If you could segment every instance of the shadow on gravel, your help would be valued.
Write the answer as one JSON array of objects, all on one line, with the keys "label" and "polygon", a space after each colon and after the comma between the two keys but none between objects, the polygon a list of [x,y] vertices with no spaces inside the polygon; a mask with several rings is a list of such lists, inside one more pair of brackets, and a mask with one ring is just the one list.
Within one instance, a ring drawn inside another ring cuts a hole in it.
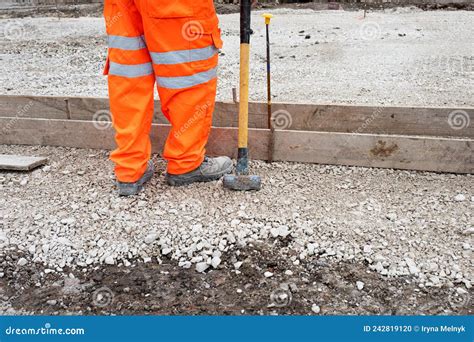
[{"label": "shadow on gravel", "polygon": [[[198,274],[195,270],[178,267],[174,261],[165,261],[160,265],[156,263],[136,263],[133,267],[101,266],[87,270],[45,271],[44,267],[37,264],[21,267],[15,266],[20,255],[9,253],[0,257],[5,275],[0,280],[0,296],[2,307],[13,307],[2,313],[49,314],[122,314],[137,315],[150,314],[197,315],[201,314],[242,315],[295,314],[300,315],[317,314],[328,315],[385,315],[442,314],[473,315],[473,310],[469,303],[472,292],[462,295],[450,288],[419,288],[412,278],[387,278],[369,271],[364,264],[347,262],[327,262],[317,258],[295,267],[288,257],[279,255],[279,246],[252,245],[235,253],[221,264],[220,269],[212,270],[204,274]],[[237,272],[233,267],[237,259],[244,262]],[[271,272],[274,276],[266,277],[264,272]]]}]

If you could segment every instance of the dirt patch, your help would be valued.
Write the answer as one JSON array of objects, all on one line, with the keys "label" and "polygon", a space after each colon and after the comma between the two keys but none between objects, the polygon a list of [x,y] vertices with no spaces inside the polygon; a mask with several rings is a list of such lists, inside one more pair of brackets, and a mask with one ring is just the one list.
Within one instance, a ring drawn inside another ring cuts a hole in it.
[{"label": "dirt patch", "polygon": [[[160,266],[156,261],[148,263],[136,263],[131,267],[101,266],[85,269],[54,271],[45,269],[39,263],[29,267],[16,267],[20,255],[10,252],[0,255],[5,274],[0,280],[0,297],[4,307],[11,306],[10,311],[52,315],[67,314],[172,314],[176,315],[219,314],[229,315],[252,314],[293,314],[302,315],[318,313],[325,315],[356,314],[360,315],[379,314],[389,315],[442,314],[471,315],[473,311],[469,303],[471,292],[461,295],[449,288],[419,288],[410,277],[387,278],[368,270],[365,264],[350,262],[332,262],[316,257],[296,266],[288,260],[289,254],[284,242],[271,245],[264,244],[253,245],[237,250],[217,269],[204,274],[197,273],[194,269],[183,269],[167,259]],[[242,266],[236,271],[234,264],[238,260],[243,261]]]},{"label": "dirt patch", "polygon": [[374,148],[369,151],[375,156],[378,157],[388,157],[390,156],[399,149],[397,144],[395,144],[387,145],[386,141],[379,140]]},{"label": "dirt patch", "polygon": [[449,3],[445,4],[422,4],[418,5],[418,7],[424,10],[467,10],[471,11],[474,10],[474,4],[472,3]]}]

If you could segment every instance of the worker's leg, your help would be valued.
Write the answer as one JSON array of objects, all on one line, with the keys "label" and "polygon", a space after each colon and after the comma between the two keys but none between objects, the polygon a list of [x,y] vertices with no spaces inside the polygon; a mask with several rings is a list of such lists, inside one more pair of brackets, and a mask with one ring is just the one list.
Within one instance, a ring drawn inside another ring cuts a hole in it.
[{"label": "worker's leg", "polygon": [[149,136],[153,114],[153,95],[155,79],[150,56],[145,44],[142,17],[133,0],[105,0],[104,14],[106,21],[109,49],[106,69],[105,73],[108,74],[110,105],[116,136],[117,149],[111,153],[111,159],[115,164],[116,176],[119,182],[129,183],[136,182],[144,175],[151,152],[151,146]]},{"label": "worker's leg", "polygon": [[165,145],[163,156],[168,160],[168,173],[175,174],[183,174],[198,168],[204,160],[205,148],[210,130],[215,101],[216,89],[216,75],[218,59],[218,49],[222,47],[217,18],[212,0],[177,0],[171,1],[157,0],[155,1],[141,1],[147,5],[141,8],[143,17],[146,41],[152,58],[155,73],[163,112],[170,122],[172,127]]}]

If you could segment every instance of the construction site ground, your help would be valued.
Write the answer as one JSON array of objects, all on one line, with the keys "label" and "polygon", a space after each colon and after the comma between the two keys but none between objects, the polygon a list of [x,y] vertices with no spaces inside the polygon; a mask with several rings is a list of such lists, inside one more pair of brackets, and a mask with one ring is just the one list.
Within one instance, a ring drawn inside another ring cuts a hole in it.
[{"label": "construction site ground", "polygon": [[[314,11],[309,9],[297,10],[283,8],[271,11],[275,16],[271,28],[273,66],[272,70],[273,100],[283,102],[340,103],[380,105],[474,106],[473,86],[474,48],[472,43],[474,11],[425,11],[415,8],[399,8],[369,13],[364,20],[362,11]],[[0,34],[5,35],[1,38],[0,89],[2,94],[82,96],[107,96],[107,80],[101,76],[107,52],[104,20],[101,18],[88,17],[74,18],[41,17],[0,20]],[[232,100],[232,88],[238,87],[239,14],[220,15],[224,44],[220,58],[218,100]],[[259,11],[253,17],[250,100],[266,100],[266,77],[264,24]]]},{"label": "construction site ground", "polygon": [[[473,176],[396,170],[289,163],[252,162],[252,172],[262,176],[264,186],[260,192],[236,193],[224,190],[220,181],[171,189],[164,183],[165,163],[158,155],[152,157],[158,172],[140,196],[120,199],[115,193],[112,167],[107,151],[52,147],[0,145],[0,154],[47,155],[49,164],[30,173],[0,172],[0,309],[1,313],[70,314],[472,314],[474,181]],[[474,48],[472,44],[474,12],[465,11],[422,11],[416,8],[400,8],[369,12],[365,20],[361,11],[322,11],[275,8],[272,35],[274,101],[413,106],[473,106]],[[0,93],[30,95],[107,96],[106,80],[101,74],[106,54],[106,38],[102,19],[93,17],[67,18],[51,17],[0,18]],[[232,88],[238,86],[238,14],[220,15],[224,43],[220,61],[218,100],[232,100]],[[260,11],[253,16],[251,79],[251,100],[265,100],[264,29]]]}]

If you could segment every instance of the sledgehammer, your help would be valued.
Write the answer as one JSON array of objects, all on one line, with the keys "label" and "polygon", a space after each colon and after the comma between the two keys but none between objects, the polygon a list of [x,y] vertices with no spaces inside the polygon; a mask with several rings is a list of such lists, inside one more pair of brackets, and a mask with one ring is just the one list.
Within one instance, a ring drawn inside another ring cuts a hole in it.
[{"label": "sledgehammer", "polygon": [[240,49],[240,92],[239,115],[238,142],[238,155],[236,169],[236,175],[224,175],[223,182],[224,187],[233,190],[247,191],[250,190],[260,190],[261,186],[261,178],[256,175],[249,175],[248,162],[249,164],[248,147],[248,119],[249,77],[250,43],[251,26],[250,28],[251,18],[251,0],[241,0],[240,13],[240,36],[241,40]]}]

